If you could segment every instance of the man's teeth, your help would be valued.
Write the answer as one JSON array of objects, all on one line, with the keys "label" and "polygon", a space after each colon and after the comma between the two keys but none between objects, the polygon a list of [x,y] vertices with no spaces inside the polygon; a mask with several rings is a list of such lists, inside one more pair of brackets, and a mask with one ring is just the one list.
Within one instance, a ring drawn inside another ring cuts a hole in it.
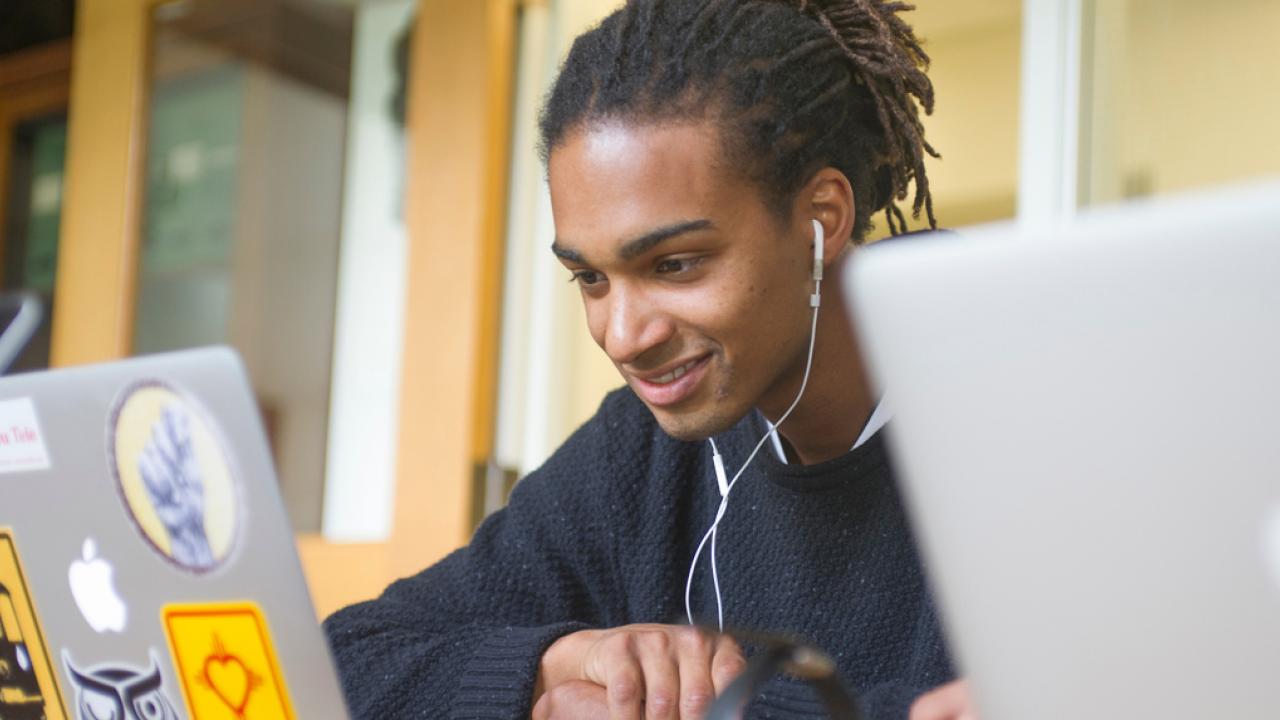
[{"label": "man's teeth", "polygon": [[695,360],[678,367],[672,371],[652,381],[650,381],[656,384],[667,384],[682,376],[699,361]]}]

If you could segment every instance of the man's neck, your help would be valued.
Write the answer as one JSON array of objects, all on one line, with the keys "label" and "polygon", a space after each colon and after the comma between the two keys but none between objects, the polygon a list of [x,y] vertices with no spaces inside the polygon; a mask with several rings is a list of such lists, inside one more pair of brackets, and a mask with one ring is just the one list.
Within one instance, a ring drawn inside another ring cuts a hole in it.
[{"label": "man's neck", "polygon": [[[853,328],[839,292],[839,283],[824,287],[812,367],[804,396],[779,430],[791,458],[803,464],[815,464],[838,457],[850,450],[874,409],[876,401],[864,368]],[[761,412],[772,422],[776,422],[787,408],[783,407],[760,407]]]}]

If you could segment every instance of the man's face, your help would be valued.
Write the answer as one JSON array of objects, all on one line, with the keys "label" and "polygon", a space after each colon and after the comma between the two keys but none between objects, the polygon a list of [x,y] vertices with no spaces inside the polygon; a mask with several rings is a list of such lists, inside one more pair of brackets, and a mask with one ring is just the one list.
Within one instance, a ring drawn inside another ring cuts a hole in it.
[{"label": "man's face", "polygon": [[683,439],[700,439],[728,428],[755,406],[781,413],[801,384],[810,325],[811,225],[806,217],[784,226],[764,203],[758,189],[726,166],[719,154],[714,127],[710,124],[632,125],[608,122],[575,130],[550,154],[549,178],[557,238],[554,251],[580,285],[591,335],[669,435]]}]

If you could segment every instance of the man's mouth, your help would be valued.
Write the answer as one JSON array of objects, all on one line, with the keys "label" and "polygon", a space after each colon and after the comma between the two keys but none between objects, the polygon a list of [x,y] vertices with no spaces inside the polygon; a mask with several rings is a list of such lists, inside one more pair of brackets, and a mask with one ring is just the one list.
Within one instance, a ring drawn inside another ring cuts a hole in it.
[{"label": "man's mouth", "polygon": [[632,374],[633,388],[649,405],[660,406],[673,405],[685,399],[691,395],[704,375],[709,364],[710,354],[682,362],[659,375],[651,374],[647,377]]}]

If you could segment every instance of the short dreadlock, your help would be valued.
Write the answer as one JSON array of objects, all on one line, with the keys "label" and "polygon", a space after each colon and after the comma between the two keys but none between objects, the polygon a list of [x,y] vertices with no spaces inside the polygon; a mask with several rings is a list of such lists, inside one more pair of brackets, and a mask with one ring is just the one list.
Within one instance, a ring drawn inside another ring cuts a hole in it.
[{"label": "short dreadlock", "polygon": [[891,234],[906,232],[906,219],[894,200],[906,200],[908,184],[914,180],[913,218],[924,208],[930,228],[937,227],[923,156],[941,157],[925,140],[916,102],[929,114],[934,104],[933,86],[925,73],[930,60],[912,30],[896,13],[914,9],[910,4],[877,0],[630,0],[622,7],[575,41],[541,115],[541,150],[544,162],[570,131],[590,122],[615,119],[649,122],[713,119],[719,123],[722,148],[735,168],[747,173],[778,217],[789,217],[792,198],[816,170],[829,166],[842,170],[854,188],[856,207],[853,238],[860,243],[871,226],[871,216],[883,208]]}]

